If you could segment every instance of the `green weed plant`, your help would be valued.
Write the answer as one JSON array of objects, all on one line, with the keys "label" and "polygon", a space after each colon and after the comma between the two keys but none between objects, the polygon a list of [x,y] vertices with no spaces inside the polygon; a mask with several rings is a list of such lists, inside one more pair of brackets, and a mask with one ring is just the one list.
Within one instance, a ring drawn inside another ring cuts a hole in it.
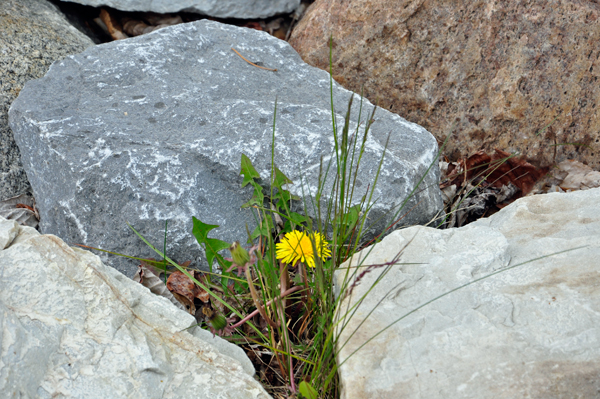
[{"label": "green weed plant", "polygon": [[[251,186],[254,194],[242,207],[253,213],[257,227],[241,237],[251,248],[239,243],[229,243],[209,236],[217,226],[193,217],[193,234],[204,251],[212,279],[196,279],[192,273],[166,256],[165,252],[157,249],[132,227],[133,231],[161,257],[162,261],[150,261],[151,265],[167,273],[173,269],[179,270],[210,295],[210,303],[201,306],[202,318],[207,328],[231,342],[243,347],[257,368],[258,376],[268,392],[276,398],[301,397],[310,399],[339,397],[336,349],[346,344],[337,342],[337,337],[346,327],[362,301],[391,268],[397,265],[402,249],[395,259],[384,265],[359,265],[353,268],[340,269],[340,265],[369,244],[375,243],[409,211],[404,210],[408,197],[395,211],[390,226],[377,237],[366,242],[364,233],[374,221],[367,218],[375,200],[373,196],[385,154],[384,150],[375,179],[367,194],[356,201],[354,189],[370,128],[374,120],[375,108],[365,121],[361,132],[362,95],[359,107],[359,120],[355,130],[350,132],[350,113],[353,101],[351,96],[342,128],[338,130],[333,103],[333,84],[330,73],[331,108],[334,148],[328,164],[321,161],[317,193],[314,198],[310,196],[296,197],[286,188],[293,183],[276,165],[274,151],[277,101],[274,109],[270,176],[260,176],[246,155],[241,154],[240,167],[242,187]],[[358,279],[378,267],[383,270],[372,287],[350,308],[341,310],[340,303]],[[394,324],[425,306],[471,284],[521,265],[502,269],[438,296],[402,316],[367,340],[357,351]],[[422,189],[423,179],[437,163],[446,142],[410,195]],[[339,296],[334,295],[334,275],[336,271],[344,273],[344,283],[338,288]],[[292,211],[301,202],[304,210],[312,210],[314,218]],[[447,214],[430,223],[441,228]],[[262,186],[263,178],[269,179],[268,190]],[[326,179],[333,179],[333,185],[325,185]],[[332,187],[326,194],[325,187]]]},{"label": "green weed plant", "polygon": [[[296,197],[285,187],[293,183],[276,165],[272,150],[268,193],[259,182],[264,181],[245,154],[241,155],[242,188],[249,185],[253,188],[253,197],[241,207],[253,212],[257,228],[246,233],[247,242],[255,245],[248,251],[239,243],[229,243],[209,236],[216,226],[193,217],[193,234],[204,250],[211,274],[219,279],[198,281],[187,269],[179,265],[153,246],[132,227],[133,231],[163,259],[163,263],[157,261],[152,265],[167,272],[166,262],[186,275],[211,296],[210,310],[206,311],[206,326],[230,341],[242,346],[258,366],[259,376],[270,394],[276,397],[287,397],[291,394],[307,398],[335,398],[339,396],[335,347],[337,343],[335,322],[341,298],[336,298],[333,291],[334,274],[340,265],[364,245],[363,232],[379,221],[368,221],[367,216],[374,201],[373,196],[385,152],[382,156],[376,176],[368,194],[355,201],[354,188],[370,128],[374,120],[375,107],[367,119],[363,131],[359,135],[362,98],[359,107],[359,122],[355,131],[350,131],[350,115],[354,96],[349,101],[343,127],[338,131],[332,104],[332,119],[334,142],[333,156],[327,164],[321,163],[316,197]],[[305,210],[312,209],[315,219],[293,211],[295,202],[301,202]],[[299,254],[290,262],[284,262],[278,249]],[[324,193],[328,177],[334,180],[330,193]],[[273,125],[273,145],[274,149],[277,105],[275,106]],[[405,204],[401,204],[392,219],[397,220]],[[285,239],[293,236],[303,237],[303,242]],[[331,81],[331,97],[333,105],[333,85]],[[355,273],[347,273],[348,282]]]}]

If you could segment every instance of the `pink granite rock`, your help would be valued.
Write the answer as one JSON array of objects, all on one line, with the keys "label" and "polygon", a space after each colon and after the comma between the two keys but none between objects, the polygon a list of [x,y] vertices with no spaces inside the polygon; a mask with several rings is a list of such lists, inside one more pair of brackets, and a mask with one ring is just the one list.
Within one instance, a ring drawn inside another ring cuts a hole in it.
[{"label": "pink granite rock", "polygon": [[571,0],[459,1],[443,0],[316,0],[293,33],[290,42],[306,62],[323,69],[329,69],[329,37],[333,35],[333,73],[337,81],[349,89],[360,92],[362,85],[368,99],[428,129],[441,143],[449,132],[453,132],[447,149],[452,158],[469,155],[480,149],[490,151],[497,148],[511,152],[519,151],[535,164],[543,166],[566,159],[577,159],[597,169],[600,164],[600,113],[598,105],[600,94],[599,76],[600,6],[597,2]]}]

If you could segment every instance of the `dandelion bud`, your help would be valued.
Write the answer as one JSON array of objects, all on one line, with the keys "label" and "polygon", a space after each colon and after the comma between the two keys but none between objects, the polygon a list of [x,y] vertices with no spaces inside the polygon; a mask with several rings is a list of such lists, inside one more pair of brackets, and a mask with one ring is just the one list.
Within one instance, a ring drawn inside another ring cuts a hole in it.
[{"label": "dandelion bud", "polygon": [[223,330],[228,324],[226,317],[220,313],[214,312],[210,318],[209,320],[213,328],[217,331]]},{"label": "dandelion bud", "polygon": [[229,249],[231,253],[233,259],[233,263],[239,266],[243,266],[250,261],[250,257],[248,251],[239,244],[238,240],[231,245]]}]

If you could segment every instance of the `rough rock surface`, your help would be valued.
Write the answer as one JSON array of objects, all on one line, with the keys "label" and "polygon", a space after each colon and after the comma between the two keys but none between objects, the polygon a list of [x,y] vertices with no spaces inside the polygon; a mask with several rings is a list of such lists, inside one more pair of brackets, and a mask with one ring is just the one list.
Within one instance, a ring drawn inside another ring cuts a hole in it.
[{"label": "rough rock surface", "polygon": [[[571,193],[555,193],[522,198],[490,217],[458,229],[438,230],[417,226],[394,232],[373,248],[362,265],[381,264],[391,261],[405,245],[399,261],[365,300],[342,334],[340,342],[344,342],[379,300],[388,295],[339,354],[343,361],[361,344],[388,325],[424,303],[459,286],[499,270],[550,254],[583,246],[587,247],[555,255],[524,264],[456,291],[426,306],[396,323],[351,357],[341,368],[342,398],[554,398],[600,398],[600,299],[600,217],[598,213],[599,188]],[[355,303],[384,269],[380,268],[367,274],[343,305]],[[341,287],[342,273],[338,273],[337,287]],[[366,256],[368,248],[355,258]]]},{"label": "rough rock surface", "polygon": [[55,6],[44,0],[2,0],[0,4],[0,201],[22,194],[31,189],[20,160],[20,153],[8,124],[8,112],[10,104],[18,95],[25,82],[42,77],[47,71],[51,63],[73,53],[79,52],[92,45],[92,41],[69,24],[65,18]]},{"label": "rough rock surface", "polygon": [[600,40],[600,4],[594,1],[558,0],[476,1],[432,0],[317,0],[294,30],[290,42],[308,64],[329,70],[329,35],[334,37],[333,70],[337,80],[347,88],[356,91],[364,85],[366,98],[426,128],[441,142],[452,131],[448,149],[453,158],[471,155],[481,148],[489,152],[496,148],[511,152],[519,151],[539,165],[546,166],[554,160],[576,159],[598,169],[600,165],[600,50],[597,44]]},{"label": "rough rock surface", "polygon": [[[251,198],[250,185],[241,190],[240,162],[242,153],[247,155],[263,178],[270,176],[273,112],[278,97],[275,154],[276,165],[295,183],[288,189],[298,195],[314,193],[322,155],[327,163],[334,147],[331,116],[329,74],[304,63],[290,45],[263,32],[205,21],[168,27],[144,36],[97,46],[53,65],[46,77],[27,84],[10,109],[11,125],[23,154],[24,164],[38,201],[41,232],[55,234],[70,243],[81,243],[132,255],[157,256],[126,227],[126,220],[157,246],[163,247],[165,220],[169,220],[168,253],[179,261],[198,260],[199,248],[192,233],[192,215],[209,224],[221,225],[214,236],[229,242],[245,240],[247,223],[252,231],[256,222],[250,211],[239,207]],[[406,199],[438,155],[436,139],[424,129],[380,108],[369,135],[354,195],[357,202],[373,183],[388,133],[392,134],[374,198],[377,202],[369,215],[377,230],[396,218],[386,213]],[[412,210],[401,224],[428,223],[443,206],[438,185],[439,171],[435,166],[401,213]],[[338,123],[341,127],[351,93],[337,85],[332,89]],[[135,265],[114,257],[108,262],[131,276],[135,271]],[[251,61],[277,69],[277,73],[251,66],[231,50],[232,46]],[[357,128],[360,107],[356,98],[350,128]],[[365,101],[362,111],[360,141],[365,119],[373,106]]]},{"label": "rough rock surface", "polygon": [[300,4],[300,0],[181,0],[63,0],[96,7],[107,6],[124,11],[147,11],[159,13],[169,13],[182,11],[193,12],[219,18],[238,18],[243,19],[266,18],[278,14],[293,12]]},{"label": "rough rock surface", "polygon": [[196,323],[194,317],[172,305],[167,299],[154,295],[146,288],[130,280],[112,268],[103,265],[98,257],[84,250],[69,247],[60,239],[51,235],[41,235],[31,227],[20,227],[16,222],[0,218],[0,391],[4,397],[73,398],[266,398],[270,397],[253,377],[254,371],[252,364],[241,349],[199,328],[182,331]]}]

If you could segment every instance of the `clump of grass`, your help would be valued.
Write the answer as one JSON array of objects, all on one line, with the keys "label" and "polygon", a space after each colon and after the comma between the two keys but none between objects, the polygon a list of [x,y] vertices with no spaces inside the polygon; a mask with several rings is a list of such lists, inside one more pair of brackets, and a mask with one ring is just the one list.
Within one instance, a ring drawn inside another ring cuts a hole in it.
[{"label": "clump of grass", "polygon": [[[375,180],[367,193],[356,202],[354,189],[370,128],[374,120],[375,109],[366,119],[363,130],[359,132],[362,98],[356,131],[350,133],[350,114],[354,96],[350,98],[343,126],[338,130],[333,107],[333,83],[330,79],[332,123],[334,142],[333,155],[328,163],[321,165],[316,196],[295,197],[287,188],[292,182],[275,164],[274,148],[277,105],[273,114],[273,144],[268,192],[258,183],[266,176],[260,176],[247,156],[241,155],[242,187],[249,185],[253,188],[253,197],[243,206],[255,214],[256,228],[239,239],[249,244],[230,243],[210,237],[210,232],[217,227],[193,217],[193,234],[204,250],[210,271],[205,274],[213,278],[197,278],[197,274],[176,263],[134,231],[145,242],[160,255],[161,261],[144,261],[168,274],[173,267],[184,274],[208,295],[209,301],[196,303],[195,315],[200,324],[245,350],[255,366],[260,380],[271,395],[277,398],[302,397],[311,399],[339,397],[336,351],[338,337],[360,305],[361,299],[351,308],[341,309],[340,302],[367,273],[383,267],[382,272],[365,297],[398,261],[402,248],[397,257],[384,265],[356,265],[352,268],[339,269],[340,265],[366,246],[375,243],[402,218],[407,199],[397,209],[390,225],[378,236],[366,243],[364,232],[370,230],[368,215],[374,201],[373,196],[385,154],[384,149]],[[399,318],[393,324],[432,302],[466,286],[519,265],[515,265],[473,281],[439,296]],[[460,200],[432,225],[439,227],[461,206]],[[436,165],[446,142],[410,195],[417,193],[425,177]],[[334,295],[334,278],[336,272],[344,273],[338,296]],[[293,211],[298,202],[315,215],[315,219]],[[391,325],[375,334],[365,345]],[[498,167],[494,166],[486,172],[490,174]],[[325,184],[328,179],[333,179],[333,185]]]},{"label": "clump of grass", "polygon": [[[271,162],[270,190],[268,194],[259,183],[262,179],[247,156],[241,155],[242,186],[250,185],[254,188],[252,197],[244,206],[254,213],[257,227],[246,235],[252,247],[247,249],[238,242],[232,244],[208,236],[215,227],[193,217],[193,234],[204,249],[211,274],[218,277],[218,281],[197,278],[140,237],[158,253],[162,259],[178,269],[210,295],[210,302],[197,305],[196,317],[215,333],[244,348],[257,369],[260,378],[270,395],[281,398],[298,395],[308,398],[335,398],[339,396],[335,347],[337,343],[335,322],[340,298],[334,295],[334,274],[339,265],[364,246],[363,232],[369,229],[367,218],[382,162],[368,194],[354,202],[354,188],[375,110],[367,118],[363,131],[359,132],[360,120],[354,133],[350,131],[351,96],[343,127],[339,132],[335,123],[335,114],[332,107],[335,144],[330,162],[321,166],[316,197],[295,197],[286,187],[293,182],[275,164],[273,151]],[[292,211],[294,202],[303,201],[304,210],[312,208],[316,219]],[[273,146],[275,139],[276,105],[273,128]],[[333,185],[326,185],[327,178],[333,179]],[[217,264],[221,273],[212,269]],[[348,281],[354,276],[347,272]],[[325,187],[333,187],[325,194]]]},{"label": "clump of grass", "polygon": [[[350,268],[340,269],[341,264],[367,245],[378,242],[381,235],[368,242],[364,241],[364,232],[369,230],[367,215],[373,202],[373,195],[382,162],[370,191],[358,201],[354,200],[354,188],[375,110],[367,119],[363,132],[359,134],[360,120],[355,131],[350,133],[351,97],[343,126],[338,132],[334,115],[332,119],[335,148],[330,163],[321,165],[316,197],[297,198],[286,188],[293,183],[276,165],[273,150],[271,158],[270,190],[266,191],[259,183],[265,177],[259,175],[249,158],[242,154],[240,173],[243,177],[242,186],[250,185],[254,189],[252,198],[243,206],[256,216],[256,228],[246,234],[248,245],[229,243],[210,237],[210,231],[217,227],[193,217],[193,235],[204,249],[212,278],[200,278],[174,262],[136,233],[160,255],[161,261],[153,261],[152,266],[168,271],[167,264],[177,269],[201,288],[211,298],[206,302],[197,304],[196,318],[210,330],[244,349],[254,364],[260,380],[271,395],[277,398],[301,397],[310,398],[339,398],[336,350],[346,343],[336,341],[364,298],[398,261],[402,248],[394,259],[384,265],[355,265]],[[352,307],[342,309],[340,303],[366,274],[377,269],[383,269],[374,283]],[[394,324],[425,306],[471,284],[526,263],[500,270],[439,295],[397,319],[358,347],[354,353]],[[297,201],[303,201],[304,210],[312,208],[315,219],[293,211]],[[339,295],[334,295],[335,272],[343,273],[343,283],[336,288]],[[456,202],[450,212],[435,223],[439,228],[448,216],[460,208],[461,202]],[[487,177],[497,169],[498,165],[486,166],[486,174],[475,178]],[[403,205],[396,209],[393,226],[403,210]],[[276,104],[273,126],[273,148],[275,139]],[[418,192],[424,176],[410,195]],[[425,174],[436,166],[436,157]],[[325,185],[327,178],[333,179],[334,185]],[[333,187],[325,194],[325,187]]]},{"label": "clump of grass", "polygon": [[[242,187],[249,185],[254,188],[252,198],[243,206],[254,213],[257,228],[246,234],[249,249],[238,242],[229,243],[208,236],[215,226],[193,217],[193,235],[204,249],[213,279],[199,279],[150,244],[135,230],[136,234],[160,255],[161,260],[152,264],[167,273],[169,264],[182,272],[211,297],[207,303],[197,303],[196,318],[213,332],[244,348],[257,369],[259,379],[273,397],[339,398],[336,356],[337,335],[345,325],[336,325],[336,320],[343,320],[353,309],[348,310],[341,316],[339,304],[344,295],[334,296],[334,275],[340,264],[366,245],[379,241],[381,235],[365,242],[365,234],[375,222],[366,218],[375,200],[373,196],[387,147],[386,143],[375,178],[367,194],[355,201],[355,186],[370,129],[374,120],[376,108],[366,117],[361,132],[362,98],[359,107],[359,119],[355,131],[350,131],[350,118],[354,95],[350,98],[343,126],[338,130],[333,105],[333,84],[330,73],[330,91],[334,147],[329,163],[321,163],[316,196],[295,197],[287,188],[292,182],[275,164],[274,150],[277,107],[275,102],[273,125],[273,144],[268,193],[259,183],[261,177],[245,154],[241,156]],[[357,270],[346,272],[342,292],[351,288],[350,282],[356,275]],[[383,234],[401,219],[406,199],[395,211],[393,222]],[[314,218],[292,211],[300,201],[305,211],[310,209]],[[435,158],[411,195],[417,192],[425,176],[438,163]],[[304,188],[305,181],[297,182]],[[330,178],[334,184],[326,184]]]},{"label": "clump of grass", "polygon": [[[230,316],[237,311],[239,315],[223,332],[230,341],[242,346],[252,359],[267,390],[275,397],[287,397],[291,394],[311,398],[334,398],[339,396],[336,370],[334,320],[338,302],[333,293],[334,273],[338,265],[354,253],[360,243],[368,209],[367,202],[352,204],[353,181],[356,177],[373,114],[365,126],[361,145],[350,139],[349,122],[352,101],[351,99],[340,136],[333,125],[336,139],[334,162],[321,166],[318,192],[314,200],[305,200],[304,209],[312,208],[318,217],[314,220],[293,211],[293,202],[302,200],[292,195],[285,187],[293,182],[279,170],[272,159],[269,193],[265,193],[259,182],[261,178],[245,154],[241,159],[241,173],[244,177],[242,185],[252,185],[255,194],[244,206],[253,210],[257,223],[256,229],[248,234],[249,241],[256,243],[249,253],[238,243],[231,244],[209,238],[207,233],[211,227],[194,218],[194,234],[206,251],[209,262],[214,259],[223,271],[221,283],[225,301],[235,306],[224,311]],[[324,195],[326,176],[332,176],[334,183],[332,191]],[[218,249],[227,249],[232,253],[230,259],[218,254]],[[329,201],[319,201],[326,196]],[[236,280],[238,275],[246,278]]]}]

